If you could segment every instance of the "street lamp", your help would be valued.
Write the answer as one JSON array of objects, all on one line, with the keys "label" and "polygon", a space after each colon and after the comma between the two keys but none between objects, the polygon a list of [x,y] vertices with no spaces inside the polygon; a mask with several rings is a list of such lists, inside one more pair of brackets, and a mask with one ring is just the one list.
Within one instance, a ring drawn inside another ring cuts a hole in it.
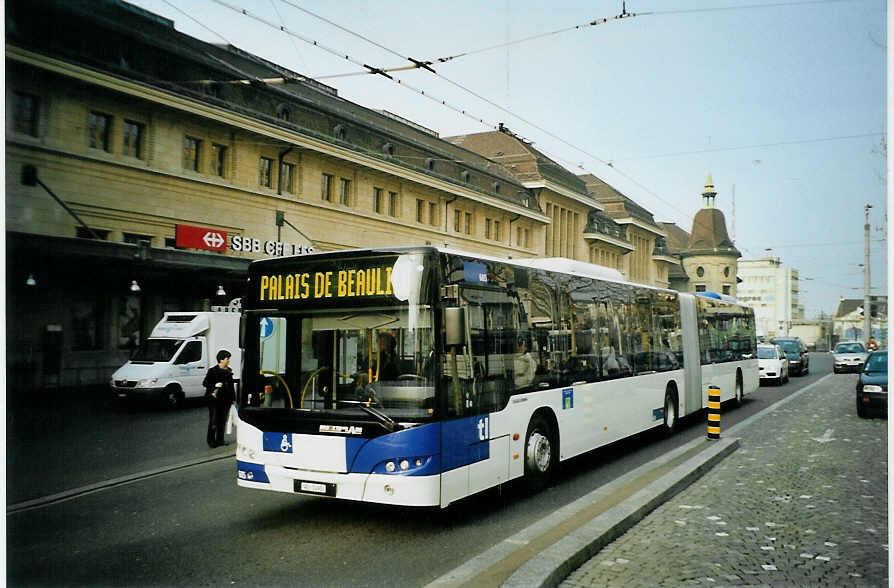
[{"label": "street lamp", "polygon": [[226,296],[226,293],[222,285],[219,285],[217,290],[216,293],[217,296]]},{"label": "street lamp", "polygon": [[134,293],[138,293],[142,290],[141,289],[136,279],[133,279],[129,287],[129,290]]}]

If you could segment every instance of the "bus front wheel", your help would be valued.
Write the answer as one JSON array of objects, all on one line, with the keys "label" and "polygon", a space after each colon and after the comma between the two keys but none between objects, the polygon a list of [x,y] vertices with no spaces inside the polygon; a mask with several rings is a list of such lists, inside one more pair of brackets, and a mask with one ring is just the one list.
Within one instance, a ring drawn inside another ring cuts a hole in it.
[{"label": "bus front wheel", "polygon": [[534,491],[540,490],[546,486],[553,471],[556,457],[556,443],[552,428],[546,419],[541,414],[535,414],[528,426],[525,445],[525,478],[528,488]]}]

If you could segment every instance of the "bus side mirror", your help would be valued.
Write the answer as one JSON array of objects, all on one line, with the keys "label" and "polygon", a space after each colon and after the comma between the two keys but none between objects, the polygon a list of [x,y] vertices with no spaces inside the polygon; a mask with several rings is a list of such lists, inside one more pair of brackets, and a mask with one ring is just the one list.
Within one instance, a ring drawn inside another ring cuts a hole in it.
[{"label": "bus side mirror", "polygon": [[465,307],[449,307],[445,309],[445,338],[447,346],[462,346],[465,340]]}]

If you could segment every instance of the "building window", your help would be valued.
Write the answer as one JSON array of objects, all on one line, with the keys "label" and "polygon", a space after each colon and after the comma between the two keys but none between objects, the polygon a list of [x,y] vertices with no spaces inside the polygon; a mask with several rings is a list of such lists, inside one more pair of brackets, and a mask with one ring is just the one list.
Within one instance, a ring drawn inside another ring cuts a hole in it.
[{"label": "building window", "polygon": [[91,229],[93,234],[87,229],[82,226],[78,226],[76,229],[76,235],[78,238],[93,239],[94,235],[101,240],[108,240],[109,230]]},{"label": "building window", "polygon": [[398,202],[398,193],[389,191],[389,197],[388,212],[389,216],[395,217],[399,217]]},{"label": "building window", "polygon": [[109,151],[109,138],[111,126],[111,116],[97,112],[91,111],[89,115],[88,127],[89,131],[89,145],[91,148],[100,149],[107,152]]},{"label": "building window", "polygon": [[215,176],[222,177],[226,177],[226,161],[227,147],[219,144],[212,144],[212,172]]},{"label": "building window", "polygon": [[71,339],[72,350],[98,350],[103,348],[102,336],[103,332],[102,318],[105,310],[97,303],[90,301],[79,300],[72,302],[69,306],[72,330]]},{"label": "building window", "polygon": [[271,172],[273,164],[272,158],[260,157],[259,166],[259,186],[270,188],[272,185]]},{"label": "building window", "polygon": [[727,265],[724,269],[724,275],[725,277],[729,277],[730,273],[730,267],[728,266]]},{"label": "building window", "polygon": [[[516,244],[519,246],[523,245],[522,244],[522,229],[521,227],[517,227]],[[591,252],[591,259],[592,257],[592,250]],[[510,233],[511,235],[511,231],[510,229]]]},{"label": "building window", "polygon": [[291,116],[289,108],[284,105],[280,105],[277,110],[277,118],[286,122],[290,122]]},{"label": "building window", "polygon": [[730,295],[731,291],[731,285],[725,283],[722,287],[722,293],[726,295]]},{"label": "building window", "polygon": [[491,237],[491,228],[492,222],[490,218],[486,218],[485,221],[485,235],[484,235],[486,239],[490,239]]},{"label": "building window", "polygon": [[123,233],[123,242],[131,244],[139,245],[140,241],[147,241],[152,242],[152,236],[148,235],[129,233]]},{"label": "building window", "polygon": [[382,189],[374,186],[374,212],[380,214],[384,213],[384,194]]},{"label": "building window", "polygon": [[201,140],[185,135],[183,149],[183,168],[194,171],[199,171]]},{"label": "building window", "polygon": [[524,247],[529,249],[530,245],[530,230],[526,227],[523,232],[524,238]]},{"label": "building window", "polygon": [[420,199],[416,199],[416,219],[418,223],[423,223],[424,221],[425,206],[425,202]]},{"label": "building window", "polygon": [[458,210],[454,210],[454,231],[458,233],[461,231],[462,212]]},{"label": "building window", "polygon": [[703,267],[702,266],[698,266],[696,270],[696,273],[698,277],[703,277],[705,272]]},{"label": "building window", "polygon": [[340,178],[339,203],[346,206],[350,205],[350,194],[351,180],[343,178]]},{"label": "building window", "polygon": [[472,232],[472,214],[466,211],[465,216],[465,221],[464,232],[470,236]]},{"label": "building window", "polygon": [[123,155],[140,159],[142,156],[144,131],[145,127],[143,124],[128,120],[125,120],[123,126],[124,135],[123,140]]},{"label": "building window", "polygon": [[695,291],[698,292],[706,292],[706,286],[703,284],[697,284],[695,287]]},{"label": "building window", "polygon": [[433,226],[437,226],[438,224],[437,204],[433,202],[429,202],[429,224]]},{"label": "building window", "polygon": [[502,241],[501,229],[501,225],[500,221],[496,220],[494,222],[494,239],[497,241]]},{"label": "building window", "polygon": [[289,193],[294,193],[294,164],[286,163],[282,163],[280,167],[280,173],[281,177],[280,184],[281,191]]},{"label": "building window", "polygon": [[332,202],[332,186],[333,176],[330,174],[323,173],[321,181],[321,199],[325,201]]},{"label": "building window", "polygon": [[39,99],[35,96],[27,93],[17,92],[13,92],[13,128],[15,132],[21,133],[36,137],[38,134]]}]

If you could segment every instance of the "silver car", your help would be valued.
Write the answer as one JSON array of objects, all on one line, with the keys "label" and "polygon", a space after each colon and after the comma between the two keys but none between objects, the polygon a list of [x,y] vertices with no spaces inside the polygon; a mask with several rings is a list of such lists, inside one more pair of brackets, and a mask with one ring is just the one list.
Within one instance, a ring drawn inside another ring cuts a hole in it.
[{"label": "silver car", "polygon": [[834,373],[851,372],[857,372],[861,371],[868,355],[867,351],[863,343],[859,341],[845,341],[837,344],[834,350],[833,369]]}]

